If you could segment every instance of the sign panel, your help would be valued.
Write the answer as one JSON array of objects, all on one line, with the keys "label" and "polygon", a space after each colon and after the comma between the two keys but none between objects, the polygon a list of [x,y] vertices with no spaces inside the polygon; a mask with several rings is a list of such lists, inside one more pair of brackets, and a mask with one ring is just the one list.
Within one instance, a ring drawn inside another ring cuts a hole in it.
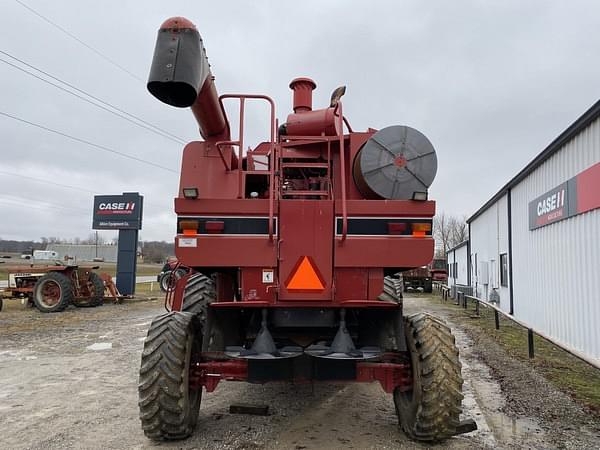
[{"label": "sign panel", "polygon": [[136,193],[125,193],[120,195],[109,195],[95,196],[94,201],[93,224],[92,228],[98,230],[132,229],[139,230],[142,226],[142,215],[143,197]]},{"label": "sign panel", "polygon": [[597,163],[579,174],[537,198],[529,203],[529,229],[532,230],[600,207],[600,163]]}]

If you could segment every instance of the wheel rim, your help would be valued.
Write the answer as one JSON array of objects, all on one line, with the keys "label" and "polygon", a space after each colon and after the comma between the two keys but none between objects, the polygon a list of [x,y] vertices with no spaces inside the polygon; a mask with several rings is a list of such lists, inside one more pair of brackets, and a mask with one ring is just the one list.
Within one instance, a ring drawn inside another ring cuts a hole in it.
[{"label": "wheel rim", "polygon": [[62,288],[56,281],[52,280],[45,280],[41,282],[41,283],[37,291],[37,300],[43,307],[47,308],[51,308],[55,306],[60,302],[62,295]]},{"label": "wheel rim", "polygon": [[164,291],[168,291],[170,290],[169,281],[171,277],[171,273],[169,273],[162,276],[161,283],[162,288]]}]

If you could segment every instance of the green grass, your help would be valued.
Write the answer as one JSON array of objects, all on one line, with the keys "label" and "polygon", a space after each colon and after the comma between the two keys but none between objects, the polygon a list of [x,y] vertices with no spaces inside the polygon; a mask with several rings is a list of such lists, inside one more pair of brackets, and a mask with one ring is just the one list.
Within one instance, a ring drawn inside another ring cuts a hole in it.
[{"label": "green grass", "polygon": [[[573,356],[559,347],[534,334],[534,358],[529,360],[528,351],[527,329],[505,318],[500,315],[500,330],[495,330],[494,315],[493,310],[481,307],[480,312],[481,316],[480,320],[470,320],[468,324],[473,324],[482,330],[496,341],[513,357],[530,363],[548,380],[557,387],[596,413],[600,415],[600,371],[592,366]],[[464,318],[468,314],[472,316],[472,303],[467,310],[462,310],[457,307],[457,313]]]},{"label": "green grass", "polygon": [[[139,264],[138,262],[136,276],[154,276],[159,274],[162,268],[162,264]],[[101,266],[96,271],[100,273],[104,272],[114,277],[116,273],[116,264],[112,263],[81,262],[80,265],[85,266]],[[13,266],[22,265],[25,269],[29,264],[24,264],[22,260],[15,260],[7,259],[4,264],[0,264],[0,279],[5,280],[8,278],[8,271],[5,266]],[[41,262],[37,263],[41,265],[49,264],[51,262]]]}]

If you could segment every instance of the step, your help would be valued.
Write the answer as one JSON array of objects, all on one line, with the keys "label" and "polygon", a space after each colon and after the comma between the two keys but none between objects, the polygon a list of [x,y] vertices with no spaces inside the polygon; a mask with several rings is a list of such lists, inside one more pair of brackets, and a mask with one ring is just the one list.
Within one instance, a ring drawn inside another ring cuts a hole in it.
[{"label": "step", "polygon": [[281,168],[317,168],[328,169],[330,165],[326,162],[282,162],[281,164]]},{"label": "step", "polygon": [[290,190],[288,191],[284,191],[281,195],[285,197],[288,196],[327,196],[329,195],[328,191],[316,190]]}]

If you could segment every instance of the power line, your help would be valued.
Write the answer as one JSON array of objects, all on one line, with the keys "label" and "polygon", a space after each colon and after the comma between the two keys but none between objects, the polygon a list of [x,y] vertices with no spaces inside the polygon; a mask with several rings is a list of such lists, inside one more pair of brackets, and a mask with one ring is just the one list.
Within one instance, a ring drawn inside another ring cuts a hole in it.
[{"label": "power line", "polygon": [[85,42],[64,28],[43,15],[29,6],[23,2],[19,0],[14,0],[19,4],[28,10],[32,13],[51,25],[79,43],[103,59],[127,74],[131,77],[143,83],[144,83],[144,80],[101,52]]},{"label": "power line", "polygon": [[[7,175],[22,179],[25,179],[37,182],[78,191],[85,193],[89,193],[97,195],[102,194],[98,191],[95,191],[80,187],[58,183],[43,179],[24,175],[17,173],[0,170],[0,174]],[[158,203],[153,202],[149,202],[144,199],[144,206],[150,205],[161,208],[165,206]]]},{"label": "power line", "polygon": [[7,117],[12,119],[46,131],[52,133],[56,134],[74,141],[82,143],[92,147],[124,157],[145,164],[168,171],[174,173],[179,173],[177,171],[155,163],[118,151],[102,145],[91,142],[45,126],[32,122],[4,112],[0,111],[0,115]]},{"label": "power line", "polygon": [[[83,90],[28,63],[0,49],[0,52],[16,61],[41,73],[95,100],[114,109],[115,111],[96,103],[61,86],[43,78],[0,57],[0,61],[37,79],[52,86],[76,97],[84,101],[140,127],[166,138],[181,144],[186,144],[184,140],[140,118],[90,94]],[[142,123],[137,122],[128,117],[130,117]]]},{"label": "power line", "polygon": [[72,207],[61,205],[56,204],[33,198],[19,195],[20,196],[9,194],[1,194],[2,196],[7,197],[11,197],[19,200],[13,200],[10,198],[5,198],[1,200],[6,201],[18,202],[20,200],[33,201],[39,204],[35,205],[31,205],[22,203],[15,203],[21,205],[28,207],[33,206],[48,207],[48,208],[78,211],[89,213],[89,210],[81,208],[76,207]]},{"label": "power line", "polygon": [[98,192],[79,187],[58,183],[42,179],[9,172],[0,170],[0,174],[12,176],[19,178],[26,179],[38,182],[56,186],[75,190],[94,194],[98,194]]},{"label": "power line", "polygon": [[5,197],[10,197],[22,200],[32,201],[42,205],[41,206],[47,205],[51,207],[64,209],[81,211],[86,212],[90,210],[79,207],[73,206],[66,206],[45,201],[46,200],[40,200],[36,198],[19,195],[10,194],[2,193],[1,195]]}]

